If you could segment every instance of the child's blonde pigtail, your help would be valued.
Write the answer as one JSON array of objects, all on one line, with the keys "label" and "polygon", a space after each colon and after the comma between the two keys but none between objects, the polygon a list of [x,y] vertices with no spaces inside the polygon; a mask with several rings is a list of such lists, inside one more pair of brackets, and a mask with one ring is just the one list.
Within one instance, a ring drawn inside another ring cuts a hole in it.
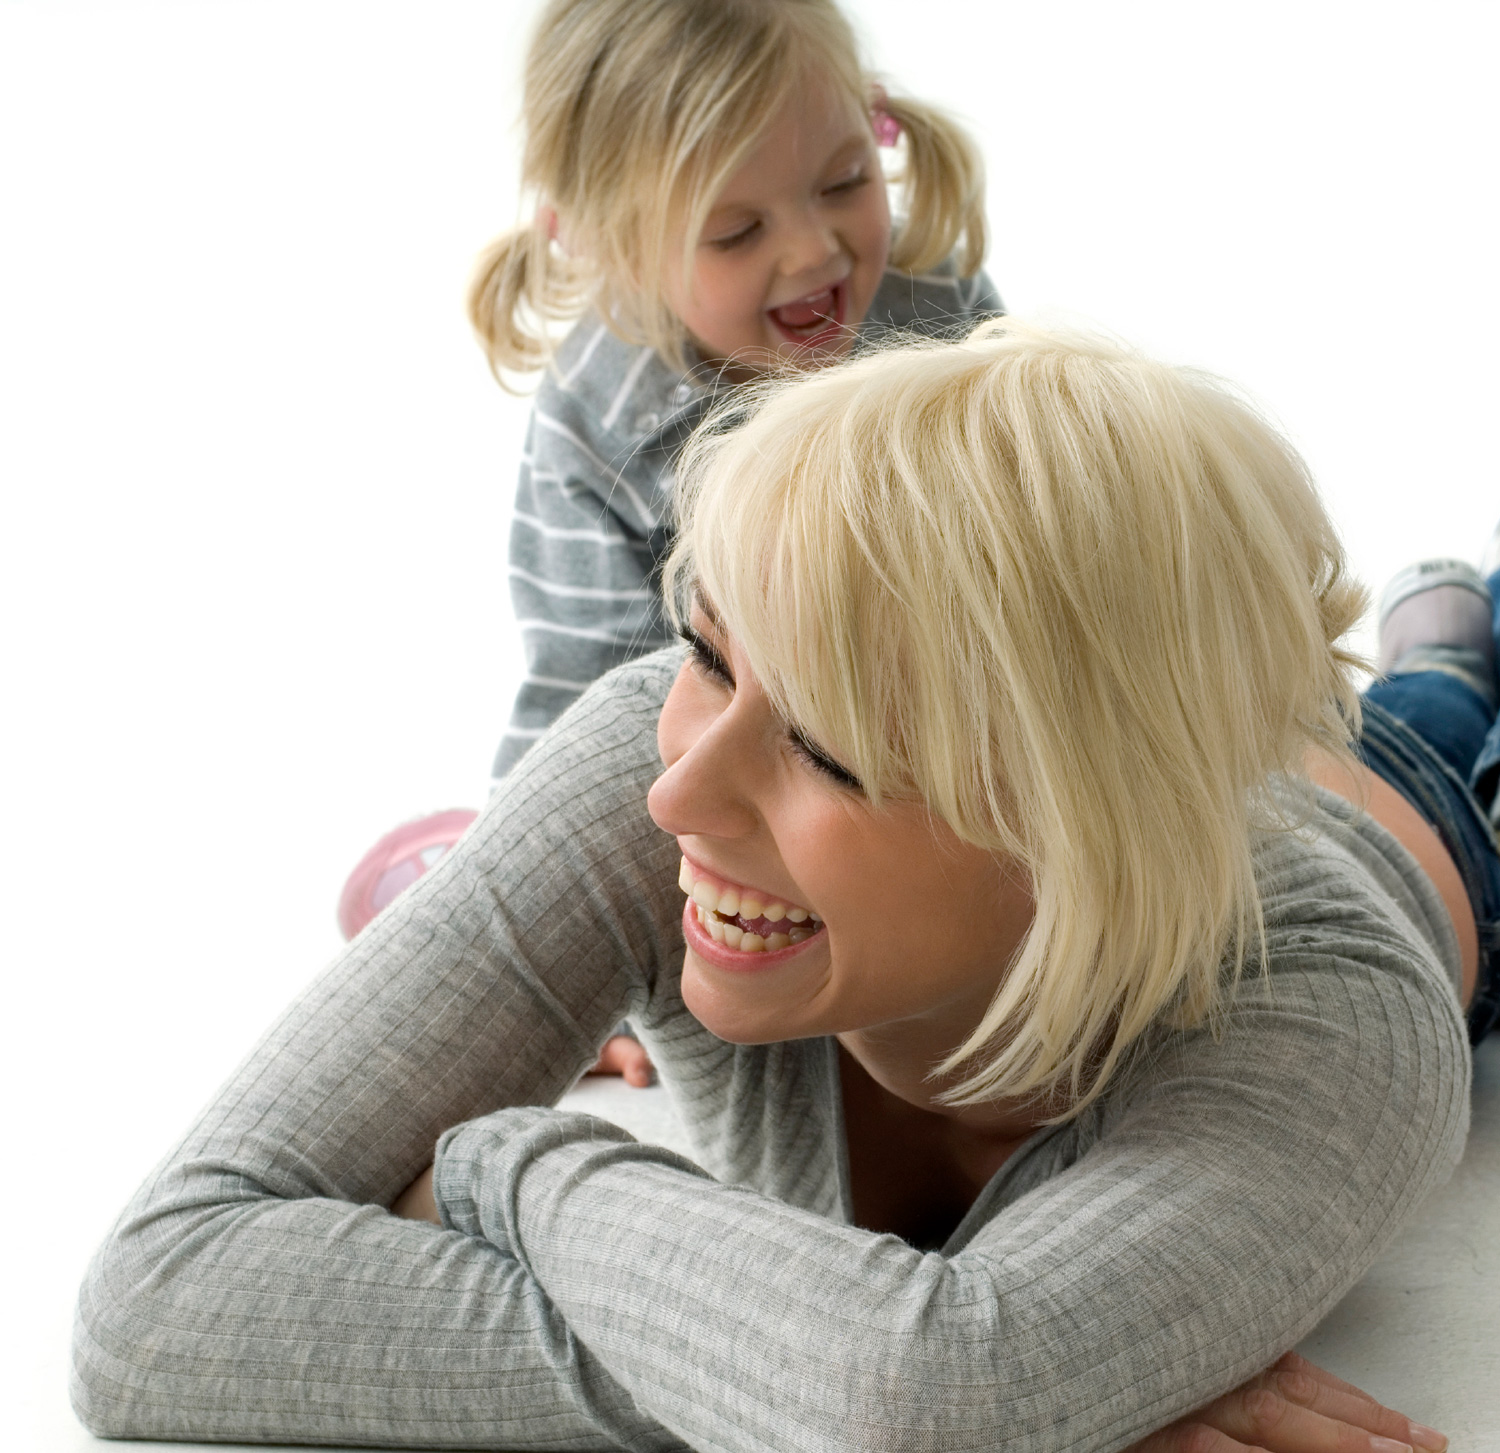
[{"label": "child's blonde pigtail", "polygon": [[590,268],[560,254],[540,218],[537,223],[501,234],[480,254],[467,298],[468,317],[488,357],[492,373],[504,389],[517,392],[505,375],[532,372],[546,365],[553,353],[552,325],[575,317],[583,305],[593,279]]},{"label": "child's blonde pigtail", "polygon": [[905,97],[888,97],[883,108],[899,125],[905,145],[905,160],[899,179],[905,186],[906,216],[892,246],[891,266],[917,275],[935,267],[962,245],[957,269],[966,278],[979,270],[986,250],[983,163],[977,148],[961,127],[942,111]]}]

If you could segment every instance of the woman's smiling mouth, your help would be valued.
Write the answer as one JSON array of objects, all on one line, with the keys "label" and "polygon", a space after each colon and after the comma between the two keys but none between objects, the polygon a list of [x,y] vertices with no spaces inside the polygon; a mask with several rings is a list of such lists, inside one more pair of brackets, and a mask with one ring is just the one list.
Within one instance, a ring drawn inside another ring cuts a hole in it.
[{"label": "woman's smiling mouth", "polygon": [[766,955],[778,955],[801,946],[822,932],[823,920],[811,910],[752,888],[712,875],[693,864],[683,856],[678,884],[688,896],[684,917],[685,934],[695,950],[718,949],[708,955],[717,963],[723,955],[732,960],[757,959],[764,963]]}]

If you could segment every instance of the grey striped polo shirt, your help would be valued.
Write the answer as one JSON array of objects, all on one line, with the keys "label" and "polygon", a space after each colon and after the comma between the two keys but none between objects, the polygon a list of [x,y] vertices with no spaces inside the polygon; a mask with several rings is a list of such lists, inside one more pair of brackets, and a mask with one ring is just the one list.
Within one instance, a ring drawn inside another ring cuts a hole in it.
[{"label": "grey striped polo shirt", "polygon": [[[527,668],[492,770],[497,781],[589,684],[611,668],[662,646],[668,639],[655,579],[671,541],[672,467],[679,451],[716,396],[716,374],[702,367],[683,375],[652,349],[624,342],[591,312],[571,330],[538,389],[522,459],[510,539],[509,578],[515,616],[523,638]],[[926,276],[887,271],[859,333],[863,341],[898,332],[935,336],[964,333],[982,318],[1003,312],[1002,302],[985,273],[961,279],[951,259]]]}]

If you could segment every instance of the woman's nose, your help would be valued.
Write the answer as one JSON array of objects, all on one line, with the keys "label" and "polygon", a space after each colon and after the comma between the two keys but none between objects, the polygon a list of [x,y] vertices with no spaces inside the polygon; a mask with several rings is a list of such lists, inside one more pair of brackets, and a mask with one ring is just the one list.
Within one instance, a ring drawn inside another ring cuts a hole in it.
[{"label": "woman's nose", "polygon": [[670,695],[659,720],[658,741],[665,768],[648,793],[648,811],[659,828],[675,836],[740,837],[755,831],[759,818],[747,792],[748,758],[754,747],[741,739],[731,710],[705,714],[695,710],[692,701],[676,704]]}]

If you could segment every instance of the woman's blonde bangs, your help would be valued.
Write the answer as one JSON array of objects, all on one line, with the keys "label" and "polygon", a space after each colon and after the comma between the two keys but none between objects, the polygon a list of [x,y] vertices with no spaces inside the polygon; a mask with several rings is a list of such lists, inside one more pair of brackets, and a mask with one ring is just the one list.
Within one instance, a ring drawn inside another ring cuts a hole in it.
[{"label": "woman's blonde bangs", "polygon": [[1365,605],[1300,458],[1255,409],[1216,379],[1148,361],[1110,341],[997,320],[961,343],[902,346],[796,382],[764,385],[738,427],[707,431],[690,446],[679,479],[682,538],[667,568],[669,586],[699,581],[779,710],[860,778],[876,807],[886,795],[918,795],[964,839],[1012,859],[1034,884],[1036,922],[985,1021],[945,1068],[964,1067],[963,1098],[1065,1090],[1080,1105],[1097,1093],[1127,1047],[1164,1014],[1183,1024],[1207,1019],[1260,937],[1259,903],[1249,857],[1252,832],[1278,825],[1266,787],[1273,772],[1296,772],[1312,743],[1343,755],[1358,715],[1353,658],[1337,645]]}]

